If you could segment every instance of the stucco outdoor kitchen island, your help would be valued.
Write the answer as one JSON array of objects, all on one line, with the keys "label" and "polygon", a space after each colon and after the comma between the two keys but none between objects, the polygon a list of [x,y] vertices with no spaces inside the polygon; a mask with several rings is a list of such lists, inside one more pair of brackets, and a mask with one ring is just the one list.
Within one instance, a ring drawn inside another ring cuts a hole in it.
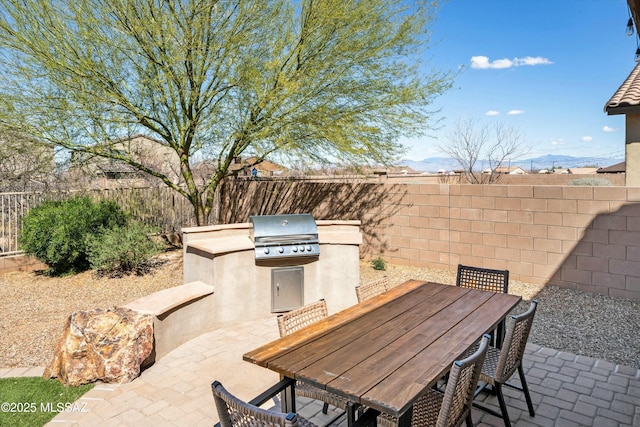
[{"label": "stucco outdoor kitchen island", "polygon": [[359,220],[316,220],[319,253],[313,256],[269,259],[257,259],[252,223],[244,223],[187,228],[183,229],[184,259],[184,283],[202,282],[214,287],[210,309],[211,322],[223,324],[262,318],[325,298],[330,312],[335,312],[357,303],[354,288],[359,284],[359,259],[362,237]]}]

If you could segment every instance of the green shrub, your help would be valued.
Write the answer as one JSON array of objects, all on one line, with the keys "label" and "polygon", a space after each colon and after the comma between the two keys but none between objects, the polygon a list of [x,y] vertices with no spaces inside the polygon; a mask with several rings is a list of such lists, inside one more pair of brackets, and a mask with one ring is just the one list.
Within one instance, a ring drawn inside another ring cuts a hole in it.
[{"label": "green shrub", "polygon": [[610,186],[611,182],[606,179],[602,178],[596,178],[590,177],[592,178],[581,178],[572,180],[568,182],[568,185],[575,186]]},{"label": "green shrub", "polygon": [[124,273],[134,272],[140,274],[145,272],[150,258],[162,251],[163,245],[150,237],[154,230],[139,222],[132,222],[126,225],[103,230],[103,232],[97,235],[90,236],[87,241],[89,260],[92,268],[103,274],[120,275]]},{"label": "green shrub", "polygon": [[382,257],[380,256],[379,255],[376,259],[372,260],[372,265],[375,271],[376,270],[386,270],[386,263]]},{"label": "green shrub", "polygon": [[49,274],[59,275],[83,271],[89,268],[90,264],[87,257],[87,237],[100,232],[104,229],[120,226],[126,223],[126,216],[118,205],[114,202],[105,200],[96,203],[87,197],[76,197],[61,201],[49,201],[30,210],[24,218],[22,231],[19,241],[21,249],[27,254],[33,256],[49,266]]}]

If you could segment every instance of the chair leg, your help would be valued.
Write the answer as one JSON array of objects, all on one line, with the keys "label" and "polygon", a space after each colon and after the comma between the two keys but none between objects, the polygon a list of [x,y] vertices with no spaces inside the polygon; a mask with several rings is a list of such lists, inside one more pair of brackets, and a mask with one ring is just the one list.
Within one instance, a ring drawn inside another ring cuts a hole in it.
[{"label": "chair leg", "polygon": [[496,347],[501,349],[505,336],[505,330],[506,326],[505,323],[505,319],[503,319],[498,325],[497,329],[494,331],[496,335],[495,336],[495,345]]},{"label": "chair leg", "polygon": [[521,363],[518,367],[518,370],[522,386],[522,389],[525,395],[526,400],[530,416],[534,417],[535,413],[531,397],[529,391],[527,383],[525,378],[524,371],[524,370]]},{"label": "chair leg", "polygon": [[502,384],[496,382],[494,386],[498,399],[505,427],[511,427],[511,425],[504,397],[502,391]]},{"label": "chair leg", "polygon": [[473,427],[473,424],[471,415],[471,411],[470,409],[466,417],[466,426],[469,427]]},{"label": "chair leg", "polygon": [[347,402],[346,409],[347,426],[350,427],[355,423],[356,417],[356,412],[358,415],[358,419],[362,415],[361,410],[362,412],[362,407],[358,405],[358,406],[352,402]]},{"label": "chair leg", "polygon": [[328,403],[324,402],[323,405],[322,412],[323,414],[327,414],[328,410]]}]

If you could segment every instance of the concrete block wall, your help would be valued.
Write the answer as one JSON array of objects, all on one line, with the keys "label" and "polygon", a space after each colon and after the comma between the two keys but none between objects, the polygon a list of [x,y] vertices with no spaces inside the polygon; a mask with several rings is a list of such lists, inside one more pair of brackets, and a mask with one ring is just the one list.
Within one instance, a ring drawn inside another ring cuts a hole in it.
[{"label": "concrete block wall", "polygon": [[[262,214],[310,212],[318,219],[360,220],[363,242],[360,255],[372,258],[381,254],[388,262],[431,268],[454,270],[459,263],[511,270],[511,279],[534,283],[549,284],[640,300],[640,187],[611,186],[607,187],[594,187],[535,185],[469,185],[417,182],[395,183],[389,180],[384,183],[344,182],[340,183],[286,182],[239,182],[232,185],[227,194],[240,195],[250,205],[225,203],[222,212],[233,212],[234,222],[251,214]],[[47,268],[30,257],[0,257],[0,272]]]},{"label": "concrete block wall", "polygon": [[[510,270],[512,279],[533,283],[549,284],[640,300],[640,187],[609,186],[605,187],[495,184],[491,185],[468,185],[414,181],[399,183],[390,179],[376,184],[366,183],[260,182],[240,183],[245,198],[256,201],[262,213],[285,213],[285,205],[294,212],[311,212],[316,219],[346,219],[362,221],[363,243],[360,254],[366,258],[381,255],[389,262],[422,267],[455,270],[458,263]],[[259,196],[265,192],[285,196],[276,198]],[[232,188],[228,194],[239,194]],[[246,214],[247,209],[234,208]],[[224,208],[233,212],[233,205]]]},{"label": "concrete block wall", "polygon": [[549,284],[640,300],[640,188],[567,186],[407,184],[400,186],[389,187],[388,191],[401,197],[402,203],[395,202],[385,207],[388,214],[379,230],[381,245],[366,247],[367,257],[380,255],[391,263],[452,270],[460,263],[490,268],[509,269],[512,280]]}]

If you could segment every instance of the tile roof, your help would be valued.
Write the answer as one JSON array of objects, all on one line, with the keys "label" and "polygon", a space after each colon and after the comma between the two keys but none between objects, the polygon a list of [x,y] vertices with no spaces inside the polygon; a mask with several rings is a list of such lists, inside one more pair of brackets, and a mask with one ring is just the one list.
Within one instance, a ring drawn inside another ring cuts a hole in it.
[{"label": "tile roof", "polygon": [[638,63],[625,81],[611,98],[605,105],[604,110],[609,115],[632,113],[640,113],[640,63]]}]

